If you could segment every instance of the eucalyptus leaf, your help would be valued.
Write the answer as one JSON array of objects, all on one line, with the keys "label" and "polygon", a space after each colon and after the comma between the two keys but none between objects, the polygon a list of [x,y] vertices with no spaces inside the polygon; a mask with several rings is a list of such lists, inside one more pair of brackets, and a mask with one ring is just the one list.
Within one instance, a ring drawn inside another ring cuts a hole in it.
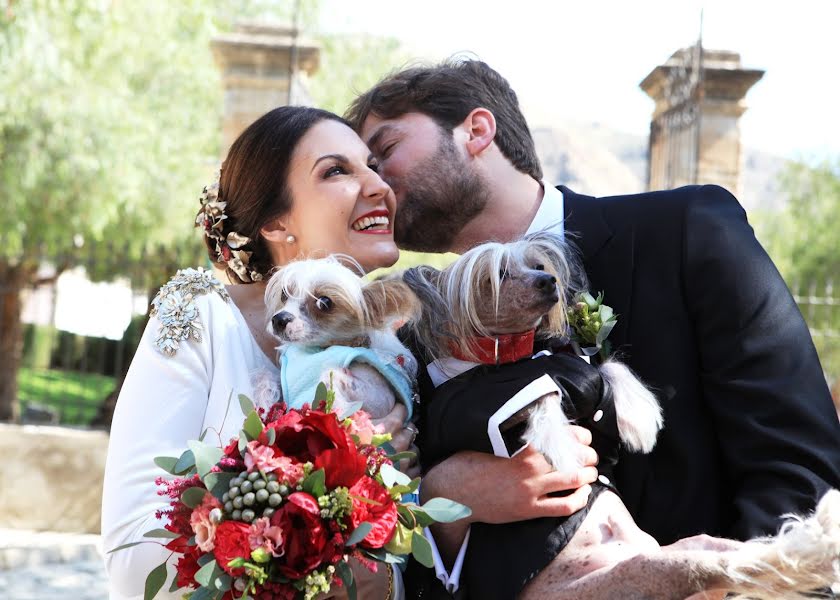
[{"label": "eucalyptus leaf", "polygon": [[344,545],[348,546],[352,546],[362,541],[372,529],[373,527],[372,523],[368,522],[361,522],[348,538]]},{"label": "eucalyptus leaf", "polygon": [[213,591],[212,591],[205,587],[199,587],[190,595],[190,600],[213,600]]},{"label": "eucalyptus leaf", "polygon": [[610,334],[617,322],[618,321],[614,320],[604,324],[598,332],[596,338],[596,345],[601,346],[606,339]]},{"label": "eucalyptus leaf", "polygon": [[223,592],[230,590],[233,581],[231,576],[224,573],[217,577],[212,583],[213,587],[218,590]]},{"label": "eucalyptus leaf", "polygon": [[167,571],[166,560],[149,573],[145,581],[144,596],[144,600],[152,600],[158,593],[165,583],[167,575]]},{"label": "eucalyptus leaf", "polygon": [[219,461],[223,455],[222,449],[205,444],[199,441],[192,440],[188,442],[188,446],[193,453],[195,459],[196,467],[199,477],[203,479]]},{"label": "eucalyptus leaf", "polygon": [[428,514],[425,510],[419,508],[417,509],[412,509],[413,516],[417,526],[424,527],[428,527],[438,521]]},{"label": "eucalyptus leaf", "polygon": [[206,489],[198,487],[192,487],[187,489],[182,493],[180,498],[181,502],[190,508],[196,508],[202,501],[207,492]]},{"label": "eucalyptus leaf", "polygon": [[431,499],[422,505],[422,510],[438,522],[446,523],[453,522],[471,515],[471,511],[467,506],[445,498],[438,498]]},{"label": "eucalyptus leaf", "polygon": [[214,497],[220,500],[224,494],[229,490],[229,483],[236,475],[235,473],[225,472],[213,472],[207,474],[203,479],[204,484]]},{"label": "eucalyptus leaf", "polygon": [[255,411],[255,407],[252,401],[248,397],[243,394],[238,395],[239,402],[243,415],[247,417],[250,413]]},{"label": "eucalyptus leaf", "polygon": [[138,541],[124,544],[105,552],[109,554],[115,552],[144,543],[157,543],[150,540],[146,540],[142,541]]},{"label": "eucalyptus leaf", "polygon": [[249,441],[257,439],[262,432],[264,428],[263,424],[257,412],[255,411],[251,411],[246,418],[243,424],[243,430],[248,437]]},{"label": "eucalyptus leaf", "polygon": [[382,476],[383,482],[389,488],[396,484],[405,485],[407,486],[411,484],[412,479],[392,466],[384,463],[380,468],[380,475]]},{"label": "eucalyptus leaf", "polygon": [[415,532],[412,538],[411,549],[411,553],[418,562],[428,568],[433,568],[434,565],[431,545],[422,534]]},{"label": "eucalyptus leaf", "polygon": [[178,461],[176,457],[161,456],[155,458],[154,462],[158,467],[171,474],[175,475],[176,473],[174,469]]},{"label": "eucalyptus leaf", "polygon": [[175,593],[180,587],[178,584],[178,576],[177,571],[176,573],[173,577],[171,584],[169,588],[169,593]]},{"label": "eucalyptus leaf", "polygon": [[319,382],[316,388],[313,404],[314,407],[318,407],[322,403],[326,403],[328,398],[328,391],[327,387],[323,382]]},{"label": "eucalyptus leaf", "polygon": [[363,407],[364,403],[362,401],[358,401],[346,405],[342,408],[341,412],[338,416],[340,420],[346,419],[354,414]]},{"label": "eucalyptus leaf", "polygon": [[175,533],[165,529],[160,528],[148,531],[143,534],[143,537],[158,538],[163,538],[174,539],[180,537],[180,534]]},{"label": "eucalyptus leaf", "polygon": [[341,561],[336,564],[336,571],[341,580],[344,584],[346,588],[349,600],[356,600],[357,594],[355,579],[352,571],[348,564],[344,561]]},{"label": "eucalyptus leaf", "polygon": [[217,564],[216,560],[212,560],[203,566],[196,572],[194,577],[196,582],[205,587],[210,587],[210,582],[220,574],[215,572],[218,570],[221,574],[221,570]]},{"label": "eucalyptus leaf", "polygon": [[387,457],[393,462],[398,462],[404,459],[411,459],[417,456],[416,452],[408,451],[399,452]]},{"label": "eucalyptus leaf", "polygon": [[206,553],[198,556],[197,562],[200,566],[204,566],[215,559],[214,554],[212,553]]},{"label": "eucalyptus leaf", "polygon": [[185,473],[195,466],[195,458],[191,450],[186,450],[178,459],[174,467],[174,474],[181,475]]},{"label": "eucalyptus leaf", "polygon": [[274,444],[276,440],[276,429],[272,428],[270,428],[266,430],[266,434],[268,445],[270,446],[274,445]]},{"label": "eucalyptus leaf", "polygon": [[325,475],[324,469],[318,469],[305,478],[302,484],[303,490],[316,498],[317,498],[326,494]]},{"label": "eucalyptus leaf", "polygon": [[239,437],[238,444],[238,448],[240,455],[244,458],[247,448],[248,440],[244,434]]}]

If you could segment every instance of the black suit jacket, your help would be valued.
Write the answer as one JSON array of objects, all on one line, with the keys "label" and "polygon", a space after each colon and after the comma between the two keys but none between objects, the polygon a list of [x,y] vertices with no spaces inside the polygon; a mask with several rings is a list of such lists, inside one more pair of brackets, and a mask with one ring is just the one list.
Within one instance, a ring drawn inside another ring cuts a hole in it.
[{"label": "black suit jacket", "polygon": [[789,290],[757,240],[738,201],[722,187],[706,185],[628,196],[597,198],[579,195],[563,186],[566,232],[576,232],[592,292],[605,291],[605,300],[620,317],[610,337],[614,349],[656,392],[664,408],[665,426],[651,455],[622,454],[616,469],[616,484],[636,522],[663,544],[701,532],[741,539],[776,532],[782,513],[810,511],[829,487],[840,488],[840,427],[811,337]]},{"label": "black suit jacket", "polygon": [[[656,392],[664,409],[665,425],[650,455],[621,454],[613,480],[638,524],[663,544],[701,533],[743,539],[777,532],[781,514],[810,512],[828,488],[840,488],[840,427],[809,331],[784,281],[755,237],[738,200],[722,187],[707,185],[633,195],[596,198],[578,194],[563,186],[566,231],[581,251],[592,292],[605,292],[605,301],[620,317],[610,337],[613,349]],[[436,599],[448,597],[431,572],[411,561],[406,580],[408,598]],[[431,385],[422,369],[420,387]]]}]

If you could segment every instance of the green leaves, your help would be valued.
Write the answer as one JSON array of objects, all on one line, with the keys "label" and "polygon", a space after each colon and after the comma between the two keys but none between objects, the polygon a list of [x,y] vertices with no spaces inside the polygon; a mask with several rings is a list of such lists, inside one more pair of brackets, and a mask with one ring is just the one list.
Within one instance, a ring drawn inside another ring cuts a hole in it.
[{"label": "green leaves", "polygon": [[362,541],[372,529],[372,524],[368,522],[361,522],[349,537],[346,542],[346,546],[352,546]]},{"label": "green leaves", "polygon": [[433,556],[430,544],[422,534],[415,532],[412,537],[411,552],[415,559],[421,564],[429,568],[433,568],[434,566]]},{"label": "green leaves", "polygon": [[356,600],[357,596],[357,588],[352,570],[345,561],[340,561],[336,566],[336,572],[346,587],[349,600]]},{"label": "green leaves", "polygon": [[456,521],[471,515],[471,509],[464,505],[448,499],[439,497],[433,498],[428,501],[422,506],[422,510],[437,522],[448,523]]},{"label": "green leaves", "polygon": [[223,451],[219,448],[207,445],[202,442],[192,440],[188,442],[188,446],[192,452],[199,477],[203,479],[218,462],[223,457]]},{"label": "green leaves", "polygon": [[407,486],[411,484],[411,478],[396,469],[392,465],[383,464],[380,469],[380,474],[382,477],[383,483],[389,488],[395,485],[403,485]]},{"label": "green leaves", "polygon": [[166,561],[163,562],[163,563],[153,569],[148,575],[145,582],[144,595],[144,600],[152,600],[158,593],[165,583],[167,574]]},{"label": "green leaves", "polygon": [[246,396],[242,394],[239,394],[238,397],[240,405],[243,415],[247,417],[250,413],[255,411],[255,406],[251,400]]},{"label": "green leaves", "polygon": [[217,472],[208,474],[204,477],[203,482],[212,495],[221,501],[223,494],[228,491],[230,482],[236,475],[235,473],[227,472]]},{"label": "green leaves", "polygon": [[192,487],[185,490],[179,499],[187,506],[191,508],[197,507],[202,501],[208,490],[198,487]]},{"label": "green leaves", "polygon": [[143,537],[159,538],[163,538],[174,539],[180,537],[180,535],[165,529],[160,528],[148,531],[143,534]]},{"label": "green leaves", "polygon": [[257,412],[252,410],[247,416],[243,425],[243,431],[246,438],[250,441],[257,439],[262,432],[264,428],[263,424]]},{"label": "green leaves", "polygon": [[314,471],[304,479],[302,486],[303,490],[316,498],[325,495],[327,491],[325,483],[325,473],[324,469],[319,469]]}]

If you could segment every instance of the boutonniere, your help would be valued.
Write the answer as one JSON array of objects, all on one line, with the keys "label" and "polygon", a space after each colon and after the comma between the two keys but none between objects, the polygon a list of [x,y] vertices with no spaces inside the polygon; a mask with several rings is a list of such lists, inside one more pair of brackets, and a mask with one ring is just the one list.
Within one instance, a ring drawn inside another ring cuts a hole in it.
[{"label": "boutonniere", "polygon": [[576,295],[574,303],[567,309],[567,314],[570,331],[570,341],[586,356],[600,355],[601,360],[606,360],[610,353],[610,344],[607,338],[617,322],[617,316],[611,307],[603,303],[604,295],[602,291],[595,299],[589,292],[583,292]]}]

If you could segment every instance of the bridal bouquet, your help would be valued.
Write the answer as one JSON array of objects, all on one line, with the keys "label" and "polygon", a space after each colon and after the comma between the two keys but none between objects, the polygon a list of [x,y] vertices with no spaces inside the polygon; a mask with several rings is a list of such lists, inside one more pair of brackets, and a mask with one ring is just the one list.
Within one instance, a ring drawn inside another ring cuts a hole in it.
[{"label": "bridal bouquet", "polygon": [[[394,468],[393,462],[406,457],[402,454],[389,454],[388,435],[379,435],[363,410],[342,417],[332,411],[332,392],[320,385],[312,408],[288,409],[281,403],[267,410],[255,409],[247,396],[238,397],[246,417],[240,435],[222,449],[194,440],[180,457],[157,457],[155,463],[176,478],[159,478],[160,494],[171,498],[170,508],[156,515],[168,519],[165,528],[146,532],[145,537],[167,539],[160,543],[179,556],[170,591],[183,590],[188,600],[278,599],[310,599],[336,585],[345,585],[350,599],[355,598],[355,582],[347,561],[353,556],[374,572],[378,563],[403,563],[411,553],[423,565],[432,566],[431,547],[423,535],[423,528],[436,521],[449,522],[469,515],[469,508],[438,497],[421,506],[401,498],[416,491],[419,484]],[[147,576],[144,599],[151,600],[166,583],[166,561]],[[111,550],[115,551],[144,542],[136,542]]]}]

